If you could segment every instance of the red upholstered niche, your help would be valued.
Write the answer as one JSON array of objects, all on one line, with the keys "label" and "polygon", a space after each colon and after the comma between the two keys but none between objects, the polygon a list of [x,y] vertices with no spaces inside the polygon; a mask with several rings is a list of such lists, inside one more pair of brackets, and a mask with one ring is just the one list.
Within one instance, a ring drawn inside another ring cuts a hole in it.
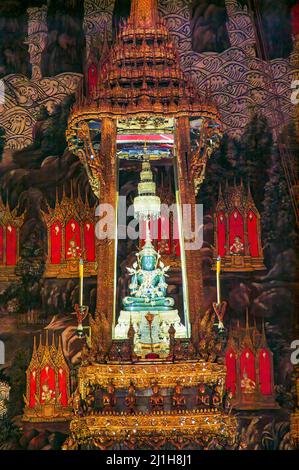
[{"label": "red upholstered niche", "polygon": [[69,259],[80,256],[81,242],[80,231],[80,227],[78,223],[75,219],[71,219],[67,224],[65,230],[65,244],[66,258]]},{"label": "red upholstered niche", "polygon": [[255,385],[256,383],[255,368],[255,357],[252,351],[248,348],[246,348],[242,353],[240,359],[240,370],[241,388],[242,392],[246,391],[244,386],[242,386],[242,381],[246,379],[246,375],[248,380],[250,380],[251,386],[253,381]]},{"label": "red upholstered niche", "polygon": [[271,365],[270,354],[268,350],[264,349],[263,349],[259,351],[259,372],[260,390],[263,395],[271,395],[272,390],[271,389]]},{"label": "red upholstered niche", "polygon": [[217,216],[217,232],[218,250],[218,254],[220,257],[224,257],[226,253],[226,220],[224,212],[220,212]]},{"label": "red upholstered niche", "polygon": [[230,246],[232,246],[234,242],[236,237],[239,237],[242,243],[244,244],[244,224],[243,217],[239,211],[239,210],[235,208],[229,217],[229,242]]},{"label": "red upholstered niche", "polygon": [[6,263],[8,266],[15,265],[17,260],[17,232],[15,227],[14,227],[10,224],[8,224],[6,228]]},{"label": "red upholstered niche", "polygon": [[67,387],[66,372],[61,367],[58,372],[58,385],[60,398],[60,402],[62,406],[67,406],[68,402],[67,393]]},{"label": "red upholstered niche", "polygon": [[51,399],[55,398],[55,372],[50,366],[46,365],[41,371],[40,376],[40,399],[41,403],[43,403],[47,401],[49,396]]},{"label": "red upholstered niche", "polygon": [[54,222],[50,229],[51,243],[51,263],[54,264],[59,264],[61,263],[62,253],[62,226],[60,222]]},{"label": "red upholstered niche", "polygon": [[2,226],[0,224],[0,264],[3,264],[4,260],[4,231]]},{"label": "red upholstered niche", "polygon": [[88,92],[90,95],[96,90],[98,78],[98,74],[97,67],[95,64],[91,64],[88,69]]},{"label": "red upholstered niche", "polygon": [[237,367],[236,359],[236,355],[235,351],[231,348],[226,352],[226,366],[227,370],[226,377],[226,390],[230,390],[232,393],[234,397],[236,393],[236,365]]},{"label": "red upholstered niche", "polygon": [[88,221],[89,222],[85,222],[84,227],[84,245],[86,256],[87,261],[90,262],[94,262],[95,260],[95,228],[93,223]]},{"label": "red upholstered niche", "polygon": [[33,370],[30,374],[29,385],[30,389],[29,402],[29,406],[30,408],[34,408],[36,402],[36,398],[35,398],[37,391],[37,381],[36,370]]},{"label": "red upholstered niche", "polygon": [[247,216],[248,241],[250,255],[253,257],[259,257],[258,240],[257,217],[254,212],[250,210]]},{"label": "red upholstered niche", "polygon": [[171,252],[171,240],[170,225],[169,218],[167,217],[161,216],[163,217],[158,219],[158,250],[162,253],[166,254],[170,254]]},{"label": "red upholstered niche", "polygon": [[175,216],[173,219],[173,243],[176,257],[180,257],[181,253],[180,246],[179,227],[178,220]]}]

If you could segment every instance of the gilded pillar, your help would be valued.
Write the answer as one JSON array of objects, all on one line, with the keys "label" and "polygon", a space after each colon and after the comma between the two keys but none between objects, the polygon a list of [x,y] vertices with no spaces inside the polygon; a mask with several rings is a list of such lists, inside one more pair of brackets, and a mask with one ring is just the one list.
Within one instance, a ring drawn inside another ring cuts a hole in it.
[{"label": "gilded pillar", "polygon": [[[103,346],[105,350],[110,344],[112,337],[114,302],[115,297],[114,292],[115,245],[116,227],[116,217],[112,216],[109,221],[110,226],[108,227],[110,236],[104,239],[97,238],[96,243],[98,270],[97,297],[97,315],[101,332],[102,341],[106,343]],[[116,215],[117,211],[117,191],[116,184],[117,180],[116,161],[116,123],[113,119],[107,118],[102,119],[102,134],[101,141],[100,156],[102,163],[104,184],[101,188],[99,204],[109,204]],[[106,330],[109,325],[109,331]]]},{"label": "gilded pillar", "polygon": [[[195,220],[196,201],[194,186],[191,180],[188,161],[190,161],[190,126],[188,117],[180,117],[177,121],[176,135],[177,161],[178,186],[180,194],[180,199],[183,211],[184,204],[190,205],[191,211],[191,216],[192,232],[195,228],[194,224]],[[191,326],[191,333],[194,343],[197,344],[199,336],[198,327],[199,316],[203,298],[203,285],[202,274],[201,255],[199,249],[193,250],[186,250],[184,247],[185,253],[185,259],[187,279],[188,298],[189,308],[189,315]]]}]

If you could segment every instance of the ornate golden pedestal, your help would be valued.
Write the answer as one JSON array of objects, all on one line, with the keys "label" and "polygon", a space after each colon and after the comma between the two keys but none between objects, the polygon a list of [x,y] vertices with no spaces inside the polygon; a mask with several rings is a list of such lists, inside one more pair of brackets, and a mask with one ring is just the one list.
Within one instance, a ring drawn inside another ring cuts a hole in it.
[{"label": "ornate golden pedestal", "polygon": [[[83,403],[92,386],[105,391],[112,383],[115,389],[116,405],[108,408],[92,409],[81,414],[77,411],[70,425],[71,433],[64,446],[64,450],[97,448],[102,450],[109,449],[161,449],[166,444],[176,449],[209,448],[212,442],[216,442],[220,446],[231,445],[235,442],[237,422],[235,417],[223,411],[222,404],[218,406],[214,404],[200,405],[196,395],[199,384],[203,384],[207,387],[219,387],[219,396],[223,397],[225,374],[225,368],[221,365],[199,361],[186,361],[175,363],[168,362],[125,364],[95,364],[79,368],[79,388]],[[123,397],[128,396],[127,391],[132,383],[136,392],[137,405],[135,412],[129,411],[123,405]],[[186,407],[174,407],[172,399],[172,390],[179,382],[182,387]],[[151,403],[153,384],[160,390],[164,406],[157,410],[152,408]]]}]

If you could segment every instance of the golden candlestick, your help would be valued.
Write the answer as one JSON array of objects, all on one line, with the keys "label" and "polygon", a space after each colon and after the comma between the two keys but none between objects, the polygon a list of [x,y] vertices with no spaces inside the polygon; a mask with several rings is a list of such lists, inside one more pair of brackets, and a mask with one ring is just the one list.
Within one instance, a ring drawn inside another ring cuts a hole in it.
[{"label": "golden candlestick", "polygon": [[79,265],[79,276],[80,282],[79,299],[79,306],[82,307],[83,305],[83,292],[84,274],[84,265],[83,260],[84,259],[80,258]]},{"label": "golden candlestick", "polygon": [[217,257],[216,266],[216,272],[217,290],[217,305],[220,305],[221,303],[221,293],[220,280],[221,262],[221,257],[219,256]]}]

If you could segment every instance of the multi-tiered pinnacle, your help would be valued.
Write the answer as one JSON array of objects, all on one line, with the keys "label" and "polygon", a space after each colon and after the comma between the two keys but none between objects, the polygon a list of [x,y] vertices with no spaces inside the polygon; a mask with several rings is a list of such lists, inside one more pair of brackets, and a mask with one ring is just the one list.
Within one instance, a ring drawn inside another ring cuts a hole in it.
[{"label": "multi-tiered pinnacle", "polygon": [[115,115],[134,114],[141,111],[169,115],[194,112],[202,116],[217,115],[216,109],[211,104],[203,103],[197,91],[191,84],[183,72],[180,66],[178,53],[170,35],[165,19],[160,17],[157,6],[157,0],[133,0],[130,17],[121,24],[114,44],[107,59],[103,64],[99,64],[99,82],[90,97],[96,107],[100,108],[103,112]]},{"label": "multi-tiered pinnacle", "polygon": [[160,215],[161,203],[160,199],[156,194],[156,184],[153,180],[153,174],[151,170],[151,166],[149,161],[145,160],[142,164],[142,170],[140,174],[140,182],[138,185],[138,196],[134,200],[134,214],[136,219],[142,220],[157,219]]}]

